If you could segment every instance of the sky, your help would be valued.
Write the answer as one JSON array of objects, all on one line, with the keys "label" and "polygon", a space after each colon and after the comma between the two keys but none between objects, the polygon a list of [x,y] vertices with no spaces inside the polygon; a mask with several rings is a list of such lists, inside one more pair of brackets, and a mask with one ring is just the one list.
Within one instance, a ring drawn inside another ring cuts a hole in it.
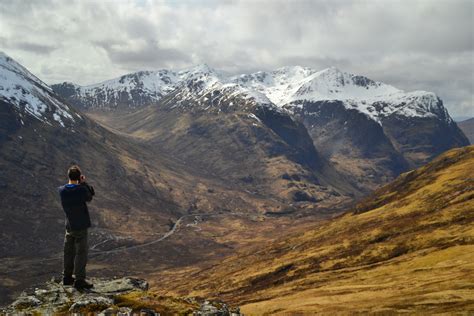
[{"label": "sky", "polygon": [[93,1],[79,0],[0,0],[0,49],[22,64],[48,84],[69,81],[83,85],[95,83],[139,70],[154,70],[163,68],[180,69],[203,63],[231,74],[245,73],[296,65],[311,67],[318,70],[333,66],[347,72],[366,76],[407,91],[418,90],[433,91],[441,98],[452,116],[474,116],[474,0],[468,0],[374,0],[370,1],[306,0],[191,0],[187,1],[109,0]]}]

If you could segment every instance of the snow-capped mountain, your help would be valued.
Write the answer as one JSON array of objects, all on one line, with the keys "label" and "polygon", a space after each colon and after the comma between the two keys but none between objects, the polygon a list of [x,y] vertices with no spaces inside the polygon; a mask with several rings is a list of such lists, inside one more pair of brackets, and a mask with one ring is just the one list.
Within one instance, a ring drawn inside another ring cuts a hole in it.
[{"label": "snow-capped mountain", "polygon": [[440,99],[432,92],[420,91],[407,92],[383,83],[374,81],[366,77],[347,73],[333,67],[318,71],[308,68],[296,66],[281,68],[272,72],[258,72],[253,74],[236,76],[233,81],[264,94],[275,104],[290,109],[300,106],[304,101],[311,102],[337,100],[342,102],[346,108],[356,110],[366,115],[379,123],[381,118],[393,115],[412,117],[437,116],[449,120],[450,119]]},{"label": "snow-capped mountain", "polygon": [[63,127],[70,126],[76,121],[81,119],[80,115],[57,99],[53,90],[47,85],[10,57],[0,51],[0,101],[5,104],[12,105],[20,117],[20,121],[23,125],[27,117],[32,117],[49,125],[59,125]]},{"label": "snow-capped mountain", "polygon": [[240,96],[244,99],[252,99],[260,103],[271,103],[265,96],[231,81],[221,73],[211,68],[206,63],[191,68],[178,71],[167,70],[149,71],[142,71],[122,76],[118,78],[87,86],[81,86],[68,82],[52,85],[53,89],[74,104],[86,108],[133,108],[156,103],[176,90],[181,89],[178,94],[174,95],[175,101],[180,104],[190,100],[199,100],[197,104],[206,104],[209,99],[209,94],[214,95],[214,99],[218,94],[222,96],[227,95]]},{"label": "snow-capped mountain", "polygon": [[159,102],[163,98],[177,89],[183,89],[177,99],[181,100],[198,99],[200,104],[208,106],[206,102],[209,95],[220,98],[226,95],[239,95],[246,99],[250,99],[260,104],[272,104],[291,111],[305,102],[329,101],[334,100],[342,101],[346,108],[358,111],[380,123],[382,118],[394,115],[410,117],[437,117],[444,120],[451,120],[440,99],[432,92],[420,91],[406,92],[389,85],[361,76],[347,73],[333,67],[318,71],[305,67],[285,67],[269,72],[259,72],[228,77],[204,64],[188,69],[177,71],[168,70],[144,71],[130,74],[100,83],[87,86],[80,86],[70,83],[53,85],[54,89],[75,104],[88,108],[106,108],[139,107]]}]

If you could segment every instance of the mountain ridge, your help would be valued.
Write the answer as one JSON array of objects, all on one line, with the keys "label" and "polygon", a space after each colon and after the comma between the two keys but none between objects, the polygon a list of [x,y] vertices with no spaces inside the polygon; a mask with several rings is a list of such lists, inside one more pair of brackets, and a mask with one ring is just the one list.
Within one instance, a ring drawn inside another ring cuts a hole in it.
[{"label": "mountain ridge", "polygon": [[[158,102],[163,96],[189,81],[200,79],[210,87],[217,82],[224,86],[235,85],[240,88],[248,88],[242,92],[250,95],[264,103],[270,101],[279,107],[290,109],[297,105],[292,102],[342,100],[347,103],[347,107],[356,109],[380,123],[378,116],[387,116],[394,114],[409,116],[424,116],[428,115],[443,116],[446,121],[450,118],[438,97],[432,92],[421,91],[405,92],[387,84],[375,81],[363,76],[350,74],[342,71],[335,67],[330,67],[319,71],[306,67],[297,66],[283,67],[269,72],[261,71],[254,73],[228,76],[211,68],[205,64],[178,71],[164,69],[153,71],[141,71],[127,74],[117,78],[90,85],[81,86],[68,82],[52,85],[53,89],[62,94],[68,96],[63,90],[69,90],[69,98],[78,104],[85,105],[81,98],[89,101],[91,107],[113,108],[118,106],[117,100],[120,93],[127,94],[128,100],[133,100],[133,94],[142,89],[141,93],[149,97],[128,104],[133,107],[147,105],[154,102]],[[376,102],[397,105],[393,107],[381,106],[372,106]],[[111,97],[112,103],[106,96],[111,93],[115,96]],[[207,75],[208,80],[202,80]]]}]

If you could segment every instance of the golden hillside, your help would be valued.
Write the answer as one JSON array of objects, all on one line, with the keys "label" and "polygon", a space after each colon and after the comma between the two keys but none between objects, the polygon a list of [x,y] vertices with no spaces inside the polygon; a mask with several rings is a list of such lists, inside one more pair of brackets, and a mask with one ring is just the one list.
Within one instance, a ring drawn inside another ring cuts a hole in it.
[{"label": "golden hillside", "polygon": [[171,271],[168,276],[161,275],[161,287],[173,290],[160,290],[169,294],[216,297],[242,306],[242,310],[246,315],[281,314],[311,314],[317,312],[428,312],[474,311],[474,145],[449,151],[422,168],[404,174],[392,183],[380,189],[371,197],[361,203],[351,212],[296,235],[279,240],[263,248],[249,250],[237,254],[205,270]]}]

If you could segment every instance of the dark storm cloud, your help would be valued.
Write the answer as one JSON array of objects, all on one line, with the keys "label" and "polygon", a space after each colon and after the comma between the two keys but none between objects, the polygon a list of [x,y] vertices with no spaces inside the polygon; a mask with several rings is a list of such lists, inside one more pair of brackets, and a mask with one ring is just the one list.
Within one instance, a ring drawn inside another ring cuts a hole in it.
[{"label": "dark storm cloud", "polygon": [[18,1],[0,0],[0,45],[45,80],[52,82],[67,79],[83,84],[96,82],[136,70],[163,68],[180,68],[203,62],[229,73],[236,73],[272,69],[289,65],[301,65],[319,69],[334,65],[345,71],[365,75],[407,90],[421,89],[435,92],[442,97],[450,112],[455,115],[474,115],[473,95],[474,73],[473,56],[474,0],[386,0],[382,1],[320,0],[263,0],[257,1],[235,0],[223,1],[209,0],[157,1],[145,0],[97,1]]}]

